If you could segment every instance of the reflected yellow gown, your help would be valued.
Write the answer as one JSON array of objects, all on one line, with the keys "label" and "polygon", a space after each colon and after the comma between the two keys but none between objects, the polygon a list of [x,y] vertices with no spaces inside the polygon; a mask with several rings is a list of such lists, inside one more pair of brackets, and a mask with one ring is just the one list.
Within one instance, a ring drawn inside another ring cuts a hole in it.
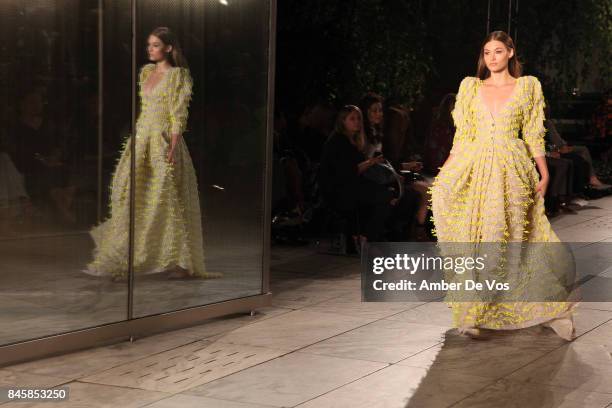
[{"label": "reflected yellow gown", "polygon": [[[431,188],[431,205],[436,236],[439,242],[452,243],[560,242],[545,214],[544,201],[535,190],[539,177],[533,157],[544,156],[544,102],[540,82],[534,76],[519,77],[511,95],[495,118],[485,105],[480,92],[482,82],[479,78],[467,77],[461,82],[452,114],[456,128],[452,149],[453,159],[442,167]],[[454,324],[458,327],[477,327],[493,329],[516,329],[535,325],[557,318],[570,317],[576,302],[448,302],[453,311]]]},{"label": "reflected yellow gown", "polygon": [[[168,164],[166,157],[173,133],[182,134],[187,123],[188,109],[192,93],[192,79],[187,68],[171,67],[156,86],[147,93],[143,93],[143,86],[156,64],[144,65],[139,74],[139,93],[141,100],[141,111],[136,124],[135,147],[135,212],[134,271],[139,274],[160,272],[178,266],[188,270],[190,274],[201,277],[210,276],[205,271],[199,198],[196,175],[185,141],[182,136],[175,149],[175,164]],[[126,141],[112,179],[109,219],[92,229],[91,234],[95,242],[94,258],[85,271],[94,275],[125,276],[128,268],[128,244],[131,144],[134,140],[130,136]]]}]

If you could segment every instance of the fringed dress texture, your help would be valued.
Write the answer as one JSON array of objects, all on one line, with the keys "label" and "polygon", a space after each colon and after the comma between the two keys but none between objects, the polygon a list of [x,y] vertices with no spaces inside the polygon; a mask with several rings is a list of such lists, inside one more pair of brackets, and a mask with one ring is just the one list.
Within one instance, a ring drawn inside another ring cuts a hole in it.
[{"label": "fringed dress texture", "polygon": [[175,164],[167,163],[167,154],[171,141],[171,134],[182,134],[186,126],[188,115],[188,109],[192,94],[192,79],[187,68],[173,67],[168,70],[154,88],[145,93],[143,86],[156,64],[147,64],[141,70],[139,76],[139,93],[141,101],[141,111],[136,124],[135,138],[128,137],[112,178],[109,219],[92,229],[91,234],[95,242],[94,258],[85,272],[95,275],[125,276],[128,269],[128,231],[130,224],[130,180],[131,144],[135,142],[134,270],[136,274],[156,273],[176,267],[187,269],[193,276],[210,277],[205,271],[203,248],[202,223],[196,174],[186,143],[181,137],[175,149]]},{"label": "fringed dress texture", "polygon": [[[536,77],[525,76],[518,78],[511,96],[494,117],[487,107],[480,92],[482,81],[474,77],[467,77],[461,83],[452,115],[456,128],[452,149],[453,159],[442,167],[431,188],[431,206],[435,231],[439,243],[448,245],[456,243],[560,243],[545,214],[544,199],[535,191],[539,177],[533,158],[544,156],[544,100],[540,83]],[[512,292],[497,297],[492,301],[459,302],[452,294],[445,299],[453,311],[454,324],[458,327],[477,327],[495,329],[514,329],[532,326],[552,319],[566,317],[571,313],[577,303],[568,301],[568,292],[559,287],[545,287],[545,282],[558,282],[560,287],[565,283],[558,279],[559,253],[563,251],[560,244],[548,245],[549,255],[531,249],[528,256],[538,267],[528,273],[517,269],[512,283],[537,293],[537,301],[519,302]],[[528,263],[523,259],[516,265]],[[554,292],[554,296],[549,296],[548,291]]]}]

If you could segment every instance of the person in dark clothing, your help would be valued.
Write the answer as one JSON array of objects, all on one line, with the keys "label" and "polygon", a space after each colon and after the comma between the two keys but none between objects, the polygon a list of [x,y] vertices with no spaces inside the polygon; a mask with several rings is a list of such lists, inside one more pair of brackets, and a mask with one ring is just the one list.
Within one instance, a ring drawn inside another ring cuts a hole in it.
[{"label": "person in dark clothing", "polygon": [[419,171],[422,167],[422,163],[413,160],[417,149],[417,145],[415,140],[414,127],[410,115],[410,109],[401,104],[397,99],[391,98],[386,99],[386,107],[384,111],[383,142],[383,152],[385,156],[397,170],[404,169],[403,162],[409,163],[411,171]]},{"label": "person in dark clothing", "polygon": [[329,135],[333,124],[334,111],[332,106],[326,103],[321,102],[309,107],[304,111],[299,119],[300,130],[295,135],[295,143],[296,147],[303,151],[312,163],[319,163],[321,157],[323,146]]},{"label": "person in dark clothing", "polygon": [[548,152],[545,159],[549,170],[550,182],[546,192],[545,201],[545,205],[547,216],[553,216],[560,210],[564,202],[570,198],[573,194],[573,174],[574,168],[571,160],[553,156]]},{"label": "person in dark clothing", "polygon": [[456,95],[451,93],[445,95],[434,113],[429,134],[425,143],[424,156],[425,168],[429,174],[436,175],[446,159],[451,149],[454,135],[456,131],[451,114],[454,108]]},{"label": "person in dark clothing", "polygon": [[547,104],[545,111],[545,122],[547,142],[554,146],[562,158],[566,158],[572,160],[576,165],[579,172],[576,176],[576,179],[574,184],[576,191],[581,192],[587,185],[594,189],[603,190],[610,189],[612,186],[603,182],[598,178],[589,149],[585,146],[581,145],[570,145],[559,133],[554,122],[551,118],[550,106]]},{"label": "person in dark clothing", "polygon": [[[375,153],[384,153],[386,157],[395,168],[417,172],[421,170],[423,163],[415,162],[399,163],[401,159],[410,155],[408,149],[411,143],[406,143],[406,135],[410,133],[409,116],[408,111],[400,106],[389,110],[392,116],[391,122],[395,124],[388,128],[392,133],[392,137],[387,137],[383,130],[385,127],[386,119],[383,107],[384,99],[379,95],[369,91],[360,101],[360,108],[363,113],[364,119],[365,147],[364,152],[367,157],[373,157]],[[409,220],[415,219],[416,223],[414,227],[415,238],[420,241],[429,240],[425,224],[428,211],[428,192],[430,184],[424,181],[413,181],[402,179],[404,185],[404,195],[395,207],[392,216],[392,227],[398,227]],[[403,240],[403,233],[394,234],[398,240]]]},{"label": "person in dark clothing", "polygon": [[76,222],[75,214],[71,211],[71,206],[75,192],[75,187],[70,184],[70,170],[65,161],[65,154],[58,139],[58,133],[46,116],[44,110],[43,96],[37,91],[33,90],[24,95],[20,104],[20,113],[15,124],[10,128],[9,143],[9,153],[18,171],[24,176],[26,190],[34,205],[38,205],[47,202],[51,202],[63,220],[72,223]]},{"label": "person in dark clothing", "polygon": [[333,209],[347,216],[349,220],[349,231],[359,248],[365,241],[379,241],[384,239],[385,224],[392,210],[393,193],[385,186],[360,176],[370,167],[378,163],[383,163],[383,155],[366,159],[363,150],[365,141],[362,114],[359,108],[353,105],[346,105],[339,111],[334,130],[324,146],[319,171],[319,182],[322,196]]}]

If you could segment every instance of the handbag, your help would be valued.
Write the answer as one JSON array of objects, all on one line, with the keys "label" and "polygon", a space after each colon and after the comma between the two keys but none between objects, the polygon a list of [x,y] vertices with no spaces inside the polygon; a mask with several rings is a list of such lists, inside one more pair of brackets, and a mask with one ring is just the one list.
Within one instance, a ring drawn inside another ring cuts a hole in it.
[{"label": "handbag", "polygon": [[390,163],[385,160],[384,162],[375,164],[367,169],[361,174],[367,179],[381,185],[397,187],[397,194],[398,198],[402,198],[404,187],[401,178]]}]

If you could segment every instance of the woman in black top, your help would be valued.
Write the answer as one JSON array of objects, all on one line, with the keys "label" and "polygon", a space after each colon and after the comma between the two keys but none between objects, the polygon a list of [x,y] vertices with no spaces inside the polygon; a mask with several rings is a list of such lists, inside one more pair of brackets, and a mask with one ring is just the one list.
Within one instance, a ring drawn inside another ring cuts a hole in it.
[{"label": "woman in black top", "polygon": [[373,241],[379,241],[384,239],[384,233],[385,223],[391,211],[393,197],[391,192],[384,186],[360,176],[370,167],[385,160],[382,156],[366,158],[363,152],[365,141],[362,114],[359,108],[353,105],[346,105],[339,111],[334,130],[324,146],[319,171],[319,181],[322,195],[331,207],[349,217],[349,231],[359,246],[364,240]]}]

